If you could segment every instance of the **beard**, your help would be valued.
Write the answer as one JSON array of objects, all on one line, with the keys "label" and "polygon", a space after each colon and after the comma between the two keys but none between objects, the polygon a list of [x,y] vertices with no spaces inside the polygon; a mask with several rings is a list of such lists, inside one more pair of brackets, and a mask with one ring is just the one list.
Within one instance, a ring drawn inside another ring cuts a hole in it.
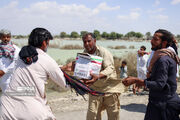
[{"label": "beard", "polygon": [[161,44],[153,48],[150,49],[154,51],[155,51],[162,48],[162,42]]},{"label": "beard", "polygon": [[45,51],[46,53],[49,46],[47,45],[48,46],[44,49],[44,53]]}]

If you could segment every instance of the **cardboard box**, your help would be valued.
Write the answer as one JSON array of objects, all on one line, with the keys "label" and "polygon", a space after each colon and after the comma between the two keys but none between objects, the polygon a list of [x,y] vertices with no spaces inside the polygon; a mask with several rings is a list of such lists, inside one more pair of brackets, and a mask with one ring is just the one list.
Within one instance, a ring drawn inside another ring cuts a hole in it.
[{"label": "cardboard box", "polygon": [[77,76],[75,77],[82,79],[80,78],[87,79],[91,79],[90,73],[94,74],[99,75],[100,69],[101,71],[102,59],[103,61],[102,57],[97,56],[88,54],[86,53],[78,53],[76,59],[76,63],[74,72],[74,76]]}]

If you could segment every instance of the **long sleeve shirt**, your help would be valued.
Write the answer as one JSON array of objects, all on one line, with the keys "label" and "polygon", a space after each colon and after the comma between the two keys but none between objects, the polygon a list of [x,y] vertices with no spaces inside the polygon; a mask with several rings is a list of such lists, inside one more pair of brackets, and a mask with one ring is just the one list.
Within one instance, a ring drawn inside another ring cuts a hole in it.
[{"label": "long sleeve shirt", "polygon": [[0,70],[1,70],[5,73],[0,79],[0,86],[3,92],[4,92],[6,88],[7,88],[10,81],[10,78],[15,66],[16,61],[17,61],[20,49],[15,45],[12,46],[16,49],[15,50],[14,59],[12,60],[8,58],[4,57],[0,58]]},{"label": "long sleeve shirt", "polygon": [[176,77],[176,73],[177,67],[176,63],[173,59],[168,56],[162,56],[157,60],[152,69],[152,72],[150,78],[148,78],[145,80],[145,84],[148,89],[149,87],[149,98],[156,99],[168,98],[173,96],[176,92],[177,86]]},{"label": "long sleeve shirt", "polygon": [[38,55],[38,59],[37,62],[33,63],[30,65],[25,64],[20,58],[18,60],[11,78],[11,82],[10,82],[8,87],[4,93],[1,98],[1,106],[2,104],[0,116],[1,119],[26,120],[33,120],[37,119],[42,120],[49,119],[53,119],[55,118],[51,111],[50,107],[47,104],[47,102],[45,92],[45,83],[46,85],[48,79],[50,78],[52,80],[57,84],[63,88],[65,88],[66,84],[63,72],[61,70],[56,62],[47,54],[43,51],[41,49],[37,48]]}]

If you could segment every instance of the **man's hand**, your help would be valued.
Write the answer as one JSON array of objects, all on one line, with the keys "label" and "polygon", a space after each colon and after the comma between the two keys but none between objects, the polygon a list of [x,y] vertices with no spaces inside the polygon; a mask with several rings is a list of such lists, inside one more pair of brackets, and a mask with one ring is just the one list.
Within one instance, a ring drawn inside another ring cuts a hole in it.
[{"label": "man's hand", "polygon": [[88,80],[84,80],[84,82],[87,86],[91,85],[99,79],[99,76],[94,74],[91,74],[92,78],[93,79]]},{"label": "man's hand", "polygon": [[5,74],[3,70],[0,70],[0,77],[1,77]]},{"label": "man's hand", "polygon": [[135,83],[136,78],[134,77],[128,76],[130,77],[125,78],[122,82],[125,86],[127,86],[131,85]]},{"label": "man's hand", "polygon": [[71,62],[61,67],[60,68],[64,71],[70,71],[70,72],[74,71],[75,65],[75,61]]}]

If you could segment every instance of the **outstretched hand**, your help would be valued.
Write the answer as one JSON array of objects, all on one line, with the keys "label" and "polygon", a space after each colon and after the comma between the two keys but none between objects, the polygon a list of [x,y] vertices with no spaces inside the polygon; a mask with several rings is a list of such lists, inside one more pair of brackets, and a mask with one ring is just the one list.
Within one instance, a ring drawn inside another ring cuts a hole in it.
[{"label": "outstretched hand", "polygon": [[126,78],[121,82],[126,86],[127,86],[131,85],[135,83],[136,77],[132,77],[130,76]]}]

